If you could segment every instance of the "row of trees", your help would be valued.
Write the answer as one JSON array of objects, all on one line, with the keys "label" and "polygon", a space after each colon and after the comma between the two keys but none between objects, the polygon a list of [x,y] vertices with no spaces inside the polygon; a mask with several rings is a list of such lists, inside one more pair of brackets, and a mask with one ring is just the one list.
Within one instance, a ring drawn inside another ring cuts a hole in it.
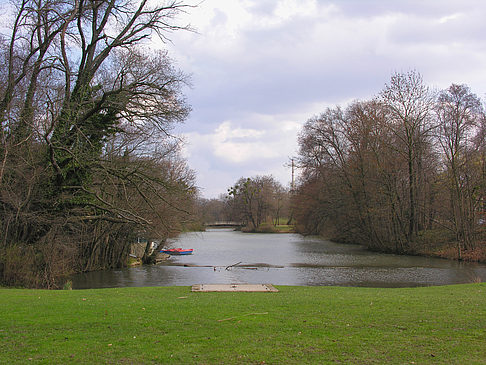
[{"label": "row of trees", "polygon": [[126,263],[130,243],[138,235],[163,238],[176,232],[188,218],[196,194],[193,174],[179,154],[178,141],[170,135],[172,126],[186,118],[190,110],[180,90],[187,82],[187,77],[175,68],[165,52],[148,50],[146,41],[156,34],[164,40],[168,33],[181,28],[174,18],[188,7],[179,1],[77,0],[15,0],[9,8],[11,20],[10,33],[0,35],[0,57],[4,66],[0,69],[0,283],[8,285],[21,285],[35,287],[56,287],[69,273],[120,266]]},{"label": "row of trees", "polygon": [[250,178],[241,178],[232,186],[228,190],[226,195],[221,195],[219,199],[200,199],[198,202],[199,220],[204,223],[225,222],[234,222],[241,223],[246,231],[271,230],[273,226],[287,223],[291,220],[290,209],[290,198],[289,191],[270,175],[258,176]]},{"label": "row of trees", "polygon": [[247,230],[254,231],[259,229],[263,223],[267,223],[271,225],[277,225],[283,219],[289,219],[289,191],[270,175],[247,178],[240,178],[235,185],[229,188],[226,200],[230,210],[232,219],[236,221],[241,222],[245,225]]},{"label": "row of trees", "polygon": [[455,242],[458,258],[484,245],[484,224],[486,181],[485,137],[486,119],[481,100],[464,85],[452,85],[446,90],[435,92],[425,85],[419,72],[396,73],[377,97],[369,101],[357,101],[345,108],[330,108],[320,115],[307,121],[299,137],[299,162],[302,169],[302,177],[294,200],[295,214],[301,230],[305,233],[325,233],[341,240],[362,243],[374,249],[404,253],[420,251],[419,245],[427,234],[440,232],[451,241]]}]

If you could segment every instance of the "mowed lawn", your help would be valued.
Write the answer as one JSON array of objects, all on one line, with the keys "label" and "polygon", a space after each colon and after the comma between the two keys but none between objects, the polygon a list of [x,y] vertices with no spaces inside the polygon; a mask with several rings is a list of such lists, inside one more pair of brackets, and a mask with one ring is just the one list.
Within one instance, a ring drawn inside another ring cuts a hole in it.
[{"label": "mowed lawn", "polygon": [[333,363],[354,364],[486,364],[486,284],[481,283],[465,285],[395,289],[327,287],[294,287],[278,286],[279,293],[191,293],[189,287],[165,287],[56,291],[12,289],[0,289],[0,364],[29,363],[62,364],[317,364]]}]

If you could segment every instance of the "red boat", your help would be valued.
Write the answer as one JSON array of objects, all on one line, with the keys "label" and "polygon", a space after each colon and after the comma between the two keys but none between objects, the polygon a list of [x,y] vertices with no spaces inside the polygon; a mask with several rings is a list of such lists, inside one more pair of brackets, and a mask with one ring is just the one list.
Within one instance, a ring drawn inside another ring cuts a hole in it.
[{"label": "red boat", "polygon": [[172,249],[168,249],[162,250],[159,252],[171,255],[189,255],[193,253],[193,249],[185,249],[179,248],[176,248]]}]

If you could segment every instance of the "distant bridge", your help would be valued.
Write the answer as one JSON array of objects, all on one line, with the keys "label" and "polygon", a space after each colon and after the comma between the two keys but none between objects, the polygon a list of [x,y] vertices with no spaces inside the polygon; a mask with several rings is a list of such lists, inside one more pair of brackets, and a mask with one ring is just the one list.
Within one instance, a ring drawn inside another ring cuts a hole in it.
[{"label": "distant bridge", "polygon": [[208,227],[218,228],[233,227],[243,227],[245,224],[241,222],[227,221],[219,221],[215,222],[205,223],[205,226]]}]

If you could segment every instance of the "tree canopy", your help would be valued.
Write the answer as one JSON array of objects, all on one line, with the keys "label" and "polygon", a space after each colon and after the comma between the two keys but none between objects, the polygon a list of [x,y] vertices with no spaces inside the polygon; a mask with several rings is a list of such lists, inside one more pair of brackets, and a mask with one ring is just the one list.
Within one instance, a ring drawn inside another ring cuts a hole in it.
[{"label": "tree canopy", "polygon": [[73,272],[125,265],[131,240],[137,235],[164,238],[177,232],[188,218],[196,192],[193,173],[179,155],[179,141],[170,134],[174,124],[184,121],[191,110],[182,93],[183,86],[188,84],[188,76],[175,68],[166,51],[151,50],[148,41],[155,36],[167,40],[170,32],[188,28],[177,23],[177,15],[190,7],[180,1],[146,1],[134,2],[122,0],[99,1],[16,0],[11,7],[12,26],[9,34],[1,34],[0,57],[6,64],[0,75],[0,203],[2,228],[0,250],[0,281],[7,284],[50,287],[59,285],[63,277]]},{"label": "tree canopy", "polygon": [[475,250],[484,246],[485,238],[484,221],[486,189],[485,129],[485,113],[480,100],[466,85],[452,85],[447,89],[435,94],[425,85],[419,72],[411,71],[392,75],[390,82],[378,96],[368,101],[356,101],[344,109],[339,107],[331,108],[306,122],[299,136],[299,163],[303,173],[293,203],[299,228],[304,233],[321,233],[342,241],[361,243],[378,250],[405,253],[425,252],[431,240],[449,244],[454,241],[459,260],[465,255],[474,256]]}]

